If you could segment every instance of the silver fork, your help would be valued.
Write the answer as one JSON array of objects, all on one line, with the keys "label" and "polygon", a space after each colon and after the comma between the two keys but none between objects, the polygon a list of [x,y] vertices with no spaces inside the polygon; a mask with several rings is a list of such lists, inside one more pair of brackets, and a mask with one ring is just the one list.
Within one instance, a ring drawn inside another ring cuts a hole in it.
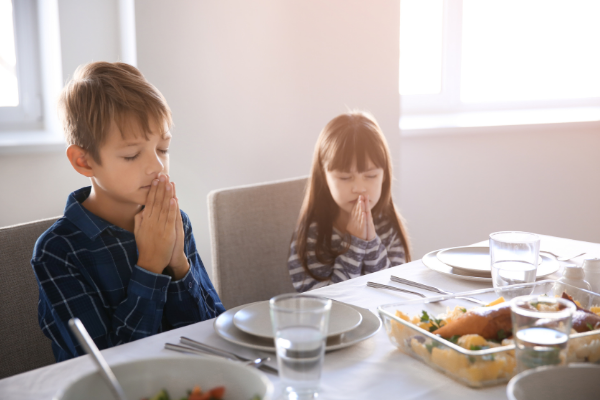
[{"label": "silver fork", "polygon": [[[440,294],[450,295],[454,295],[454,293],[435,287],[412,281],[392,275],[390,279],[395,282],[407,285],[434,292]],[[470,297],[462,297],[456,297],[456,298],[465,300],[482,305],[486,305],[487,303],[483,301]]]},{"label": "silver fork", "polygon": [[369,281],[368,280],[367,285],[368,287],[384,289],[396,291],[406,293],[412,294],[425,298],[426,296],[420,293],[407,290],[396,287],[378,283]]},{"label": "silver fork", "polygon": [[[208,345],[186,337],[180,337],[180,342],[185,345],[194,348],[223,357],[245,362],[251,361],[253,360],[243,357],[239,356],[233,353]],[[278,370],[275,368],[265,364],[262,364],[259,369],[278,375]],[[271,359],[269,357],[264,360],[267,361]]]},{"label": "silver fork", "polygon": [[[194,348],[186,346],[169,343],[165,343],[165,349],[182,353],[192,354],[207,355],[207,356],[225,358],[225,357]],[[264,358],[258,358],[254,360],[244,361],[239,361],[246,365],[255,367],[257,368],[262,366],[264,362],[269,361],[270,357]],[[233,361],[238,361],[237,359]]]}]

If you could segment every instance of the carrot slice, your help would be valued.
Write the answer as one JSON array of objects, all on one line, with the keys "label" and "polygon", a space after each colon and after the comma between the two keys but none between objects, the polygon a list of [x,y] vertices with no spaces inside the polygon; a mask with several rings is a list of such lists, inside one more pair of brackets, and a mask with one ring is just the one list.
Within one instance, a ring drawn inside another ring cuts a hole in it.
[{"label": "carrot slice", "polygon": [[225,387],[223,386],[219,386],[221,387],[216,387],[210,390],[209,392],[212,397],[213,398],[219,400],[223,398],[225,391]]}]

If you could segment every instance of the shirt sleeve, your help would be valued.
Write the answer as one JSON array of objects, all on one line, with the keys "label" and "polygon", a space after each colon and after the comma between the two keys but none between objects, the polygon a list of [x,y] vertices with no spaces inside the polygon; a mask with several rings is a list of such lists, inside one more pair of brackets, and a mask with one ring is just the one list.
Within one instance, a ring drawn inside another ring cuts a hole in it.
[{"label": "shirt sleeve", "polygon": [[406,263],[405,247],[398,233],[391,223],[383,223],[376,226],[376,231],[382,233],[378,234],[383,246],[385,247],[388,259],[391,267]]},{"label": "shirt sleeve", "polygon": [[190,266],[188,273],[180,281],[171,281],[168,287],[165,309],[165,319],[170,326],[175,328],[210,319],[220,315],[225,310],[201,260],[197,250],[191,224],[187,215],[182,211],[185,236],[185,246],[184,250]]},{"label": "shirt sleeve", "polygon": [[[350,243],[348,251],[336,258],[333,264],[324,264],[317,260],[315,253],[316,243],[316,224],[310,227],[307,242],[307,267],[315,276],[330,277],[322,281],[315,279],[306,272],[296,250],[296,235],[292,240],[288,265],[288,269],[295,289],[299,292],[303,292],[336,283],[370,273],[382,270],[405,262],[404,248],[397,233],[390,223],[383,223],[376,225],[377,236],[368,242],[350,235],[349,239]],[[331,243],[336,242],[336,232]]]},{"label": "shirt sleeve", "polygon": [[375,226],[377,235],[373,240],[373,248],[376,250],[369,253],[364,260],[364,267],[363,272],[366,274],[378,271],[402,264],[406,263],[405,256],[404,247],[401,241],[398,233],[390,221],[383,220]]},{"label": "shirt sleeve", "polygon": [[[100,350],[158,333],[161,328],[162,313],[167,297],[167,291],[171,278],[165,275],[160,275],[149,272],[136,265],[132,267],[131,277],[128,283],[121,291],[125,298],[114,308],[107,304],[100,294],[89,271],[83,267],[85,262],[90,262],[89,252],[84,249],[75,250],[68,237],[54,235],[42,243],[32,260],[32,265],[37,278],[40,291],[40,308],[39,321],[43,332],[52,339],[54,344],[71,357],[86,354],[71,334],[68,325],[69,319],[78,317]],[[104,262],[99,258],[98,263]]]},{"label": "shirt sleeve", "polygon": [[[290,255],[288,262],[288,268],[294,288],[299,292],[303,292],[336,283],[362,275],[363,263],[365,257],[370,256],[376,244],[374,241],[365,241],[350,235],[348,239],[350,243],[348,251],[337,257],[332,264],[324,264],[319,261],[316,256],[316,225],[312,225],[309,230],[307,241],[307,265],[309,270],[315,275],[319,277],[328,277],[322,281],[315,279],[306,272],[298,255],[296,249],[296,234],[291,243]],[[335,233],[332,242],[345,240],[335,236],[339,234]],[[345,241],[341,246],[346,246]]]}]

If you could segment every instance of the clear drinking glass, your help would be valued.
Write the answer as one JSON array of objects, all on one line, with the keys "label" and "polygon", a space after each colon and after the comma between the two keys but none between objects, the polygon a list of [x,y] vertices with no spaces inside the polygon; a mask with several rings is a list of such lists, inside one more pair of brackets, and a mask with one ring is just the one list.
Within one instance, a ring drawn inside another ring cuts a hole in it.
[{"label": "clear drinking glass", "polygon": [[518,372],[546,365],[565,365],[569,335],[571,330],[572,322],[572,316],[576,309],[575,304],[565,299],[534,295],[514,298],[511,302],[511,314]]},{"label": "clear drinking glass", "polygon": [[332,301],[323,297],[299,294],[284,294],[270,299],[270,310],[275,339],[280,378],[285,388],[285,396],[289,399],[315,399],[318,395],[319,383],[323,361],[330,312]]},{"label": "clear drinking glass", "polygon": [[[540,240],[538,235],[524,232],[508,232],[498,232],[490,234],[489,242],[493,283],[494,288],[499,288],[510,285],[515,285],[523,283],[530,283],[535,282],[539,258]],[[518,296],[527,295],[532,293],[532,288],[517,288],[508,292],[505,291],[501,294],[508,300]]]}]

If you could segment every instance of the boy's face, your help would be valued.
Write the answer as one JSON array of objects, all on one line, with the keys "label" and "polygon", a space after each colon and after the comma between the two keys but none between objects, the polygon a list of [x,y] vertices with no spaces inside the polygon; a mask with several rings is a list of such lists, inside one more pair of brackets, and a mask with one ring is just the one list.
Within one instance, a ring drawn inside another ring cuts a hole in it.
[{"label": "boy's face", "polygon": [[335,170],[326,172],[327,183],[331,194],[334,200],[341,210],[348,213],[351,213],[357,202],[359,195],[368,196],[368,206],[371,210],[377,203],[381,196],[382,186],[384,175],[383,169],[377,167],[369,160],[367,160],[366,170],[358,173],[355,162],[350,171],[341,171]]},{"label": "boy's face", "polygon": [[168,174],[169,168],[169,157],[168,153],[171,137],[170,132],[161,137],[162,131],[157,123],[151,121],[150,126],[152,133],[144,137],[141,126],[133,120],[124,120],[123,128],[125,131],[123,136],[117,124],[113,120],[106,138],[99,151],[101,165],[90,158],[88,161],[93,170],[93,179],[96,183],[97,188],[114,201],[124,203],[144,205],[152,182],[161,173]]}]

